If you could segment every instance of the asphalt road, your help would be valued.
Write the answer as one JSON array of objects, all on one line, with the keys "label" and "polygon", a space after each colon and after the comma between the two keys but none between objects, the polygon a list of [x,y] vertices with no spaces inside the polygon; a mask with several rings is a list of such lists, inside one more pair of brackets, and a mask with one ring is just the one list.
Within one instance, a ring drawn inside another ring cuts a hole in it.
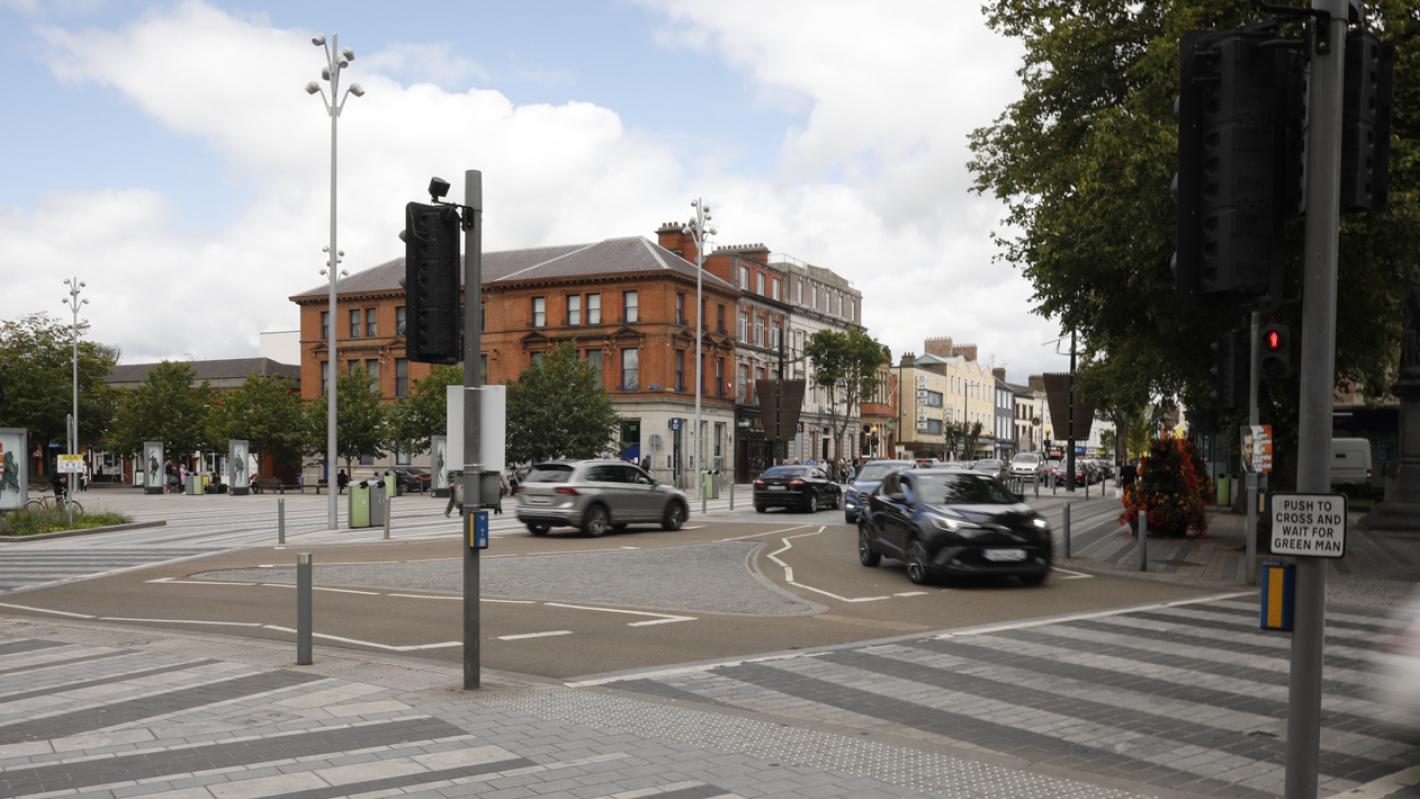
[{"label": "asphalt road", "polygon": [[[914,587],[896,562],[865,569],[856,560],[856,529],[844,523],[842,512],[756,514],[742,511],[693,518],[687,528],[673,533],[643,527],[591,540],[568,533],[539,537],[523,533],[505,533],[480,559],[485,590],[481,604],[482,663],[487,668],[570,680],[653,667],[1094,611],[1201,596],[1204,590],[1112,575],[1057,571],[1046,585],[1029,589],[1011,581]],[[292,641],[295,610],[292,569],[297,549],[267,546],[208,556],[12,595],[3,613],[76,618],[157,628],[183,628]],[[316,647],[349,646],[451,660],[462,658],[461,539],[450,539],[300,546],[314,556]]]}]

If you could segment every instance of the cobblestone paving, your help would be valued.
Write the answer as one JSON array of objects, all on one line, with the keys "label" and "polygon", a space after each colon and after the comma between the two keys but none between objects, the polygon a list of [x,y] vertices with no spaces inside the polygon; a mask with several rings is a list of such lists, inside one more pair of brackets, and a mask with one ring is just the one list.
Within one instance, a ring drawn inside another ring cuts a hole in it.
[{"label": "cobblestone paving", "polygon": [[[1256,604],[1240,600],[1185,605],[980,634],[957,634],[817,652],[805,656],[744,663],[657,677],[630,677],[613,685],[675,700],[699,699],[723,706],[769,711],[788,717],[876,731],[912,730],[927,740],[968,742],[1045,765],[1067,768],[1210,796],[1261,797],[1280,794],[1284,779],[1289,639],[1258,631]],[[1339,793],[1412,767],[1420,760],[1420,733],[1391,725],[1367,689],[1371,656],[1396,627],[1378,612],[1329,612],[1321,765],[1323,794]]]},{"label": "cobblestone paving", "polygon": [[[277,667],[290,653],[257,643],[215,638],[173,637],[43,622],[0,621],[0,797],[163,797],[167,799],[314,799],[352,795],[510,798],[547,796],[598,799],[745,797],[883,797],[912,796],[1093,799],[1131,796],[1125,791],[1021,770],[963,752],[959,755],[688,707],[599,690],[503,681],[472,694],[453,689],[457,677],[441,664],[407,661],[367,661],[349,653],[325,656],[336,665],[321,670]],[[366,673],[371,681],[350,681],[348,673]]]}]

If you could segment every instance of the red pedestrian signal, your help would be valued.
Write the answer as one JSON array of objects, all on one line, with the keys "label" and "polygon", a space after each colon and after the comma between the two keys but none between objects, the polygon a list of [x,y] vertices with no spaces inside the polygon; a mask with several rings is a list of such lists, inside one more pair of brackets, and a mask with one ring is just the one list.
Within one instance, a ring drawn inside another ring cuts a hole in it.
[{"label": "red pedestrian signal", "polygon": [[1268,324],[1261,329],[1262,336],[1261,379],[1270,381],[1284,379],[1290,375],[1290,342],[1288,329],[1285,325],[1275,324]]},{"label": "red pedestrian signal", "polygon": [[1273,328],[1267,330],[1265,338],[1265,345],[1267,350],[1271,352],[1275,352],[1281,349],[1282,338],[1279,330]]}]

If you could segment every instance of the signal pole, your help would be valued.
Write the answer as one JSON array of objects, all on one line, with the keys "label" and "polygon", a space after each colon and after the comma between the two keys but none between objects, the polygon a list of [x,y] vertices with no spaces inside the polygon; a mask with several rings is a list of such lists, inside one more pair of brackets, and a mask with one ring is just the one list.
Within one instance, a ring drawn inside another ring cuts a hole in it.
[{"label": "signal pole", "polygon": [[[1314,24],[1311,52],[1308,143],[1306,172],[1308,207],[1305,232],[1297,487],[1299,493],[1328,493],[1335,365],[1335,347],[1343,97],[1348,0],[1313,0]],[[1315,799],[1318,788],[1321,701],[1327,560],[1313,557],[1297,557],[1295,621],[1291,653],[1287,727],[1285,799]],[[1329,48],[1317,47],[1318,35],[1329,38]]]},{"label": "signal pole", "polygon": [[475,390],[482,385],[481,362],[481,233],[482,187],[480,170],[465,170],[465,209],[462,217],[465,234],[464,270],[464,320],[463,373],[464,382],[463,427],[464,480],[463,531],[463,686],[465,690],[479,689],[481,680],[480,560],[479,550],[468,542],[468,532],[482,504],[481,478],[484,467],[481,455],[481,391]]}]

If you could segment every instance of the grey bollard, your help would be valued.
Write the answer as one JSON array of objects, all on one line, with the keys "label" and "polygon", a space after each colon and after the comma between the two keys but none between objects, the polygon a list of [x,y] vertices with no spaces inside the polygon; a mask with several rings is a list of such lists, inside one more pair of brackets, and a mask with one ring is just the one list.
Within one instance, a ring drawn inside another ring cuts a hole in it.
[{"label": "grey bollard", "polygon": [[735,482],[732,478],[730,482],[729,505],[729,510],[732,511],[734,510],[734,496]]},{"label": "grey bollard", "polygon": [[297,629],[296,633],[297,655],[296,665],[309,665],[313,664],[312,655],[312,555],[308,553],[299,553],[297,557]]},{"label": "grey bollard", "polygon": [[1064,508],[1063,514],[1064,542],[1064,557],[1068,558],[1072,557],[1071,504],[1067,502]]},{"label": "grey bollard", "polygon": [[383,535],[383,540],[389,540],[391,531],[392,501],[392,497],[387,497],[386,501],[384,518]]},{"label": "grey bollard", "polygon": [[1039,482],[1040,484],[1039,473],[1032,479],[1033,488],[1035,497],[1037,498],[1039,497],[1040,489]]},{"label": "grey bollard", "polygon": [[1139,569],[1142,573],[1147,571],[1148,552],[1148,528],[1147,509],[1141,509],[1139,516],[1140,520],[1139,529]]},{"label": "grey bollard", "polygon": [[284,498],[278,498],[278,544],[284,545],[286,540],[284,502]]}]

